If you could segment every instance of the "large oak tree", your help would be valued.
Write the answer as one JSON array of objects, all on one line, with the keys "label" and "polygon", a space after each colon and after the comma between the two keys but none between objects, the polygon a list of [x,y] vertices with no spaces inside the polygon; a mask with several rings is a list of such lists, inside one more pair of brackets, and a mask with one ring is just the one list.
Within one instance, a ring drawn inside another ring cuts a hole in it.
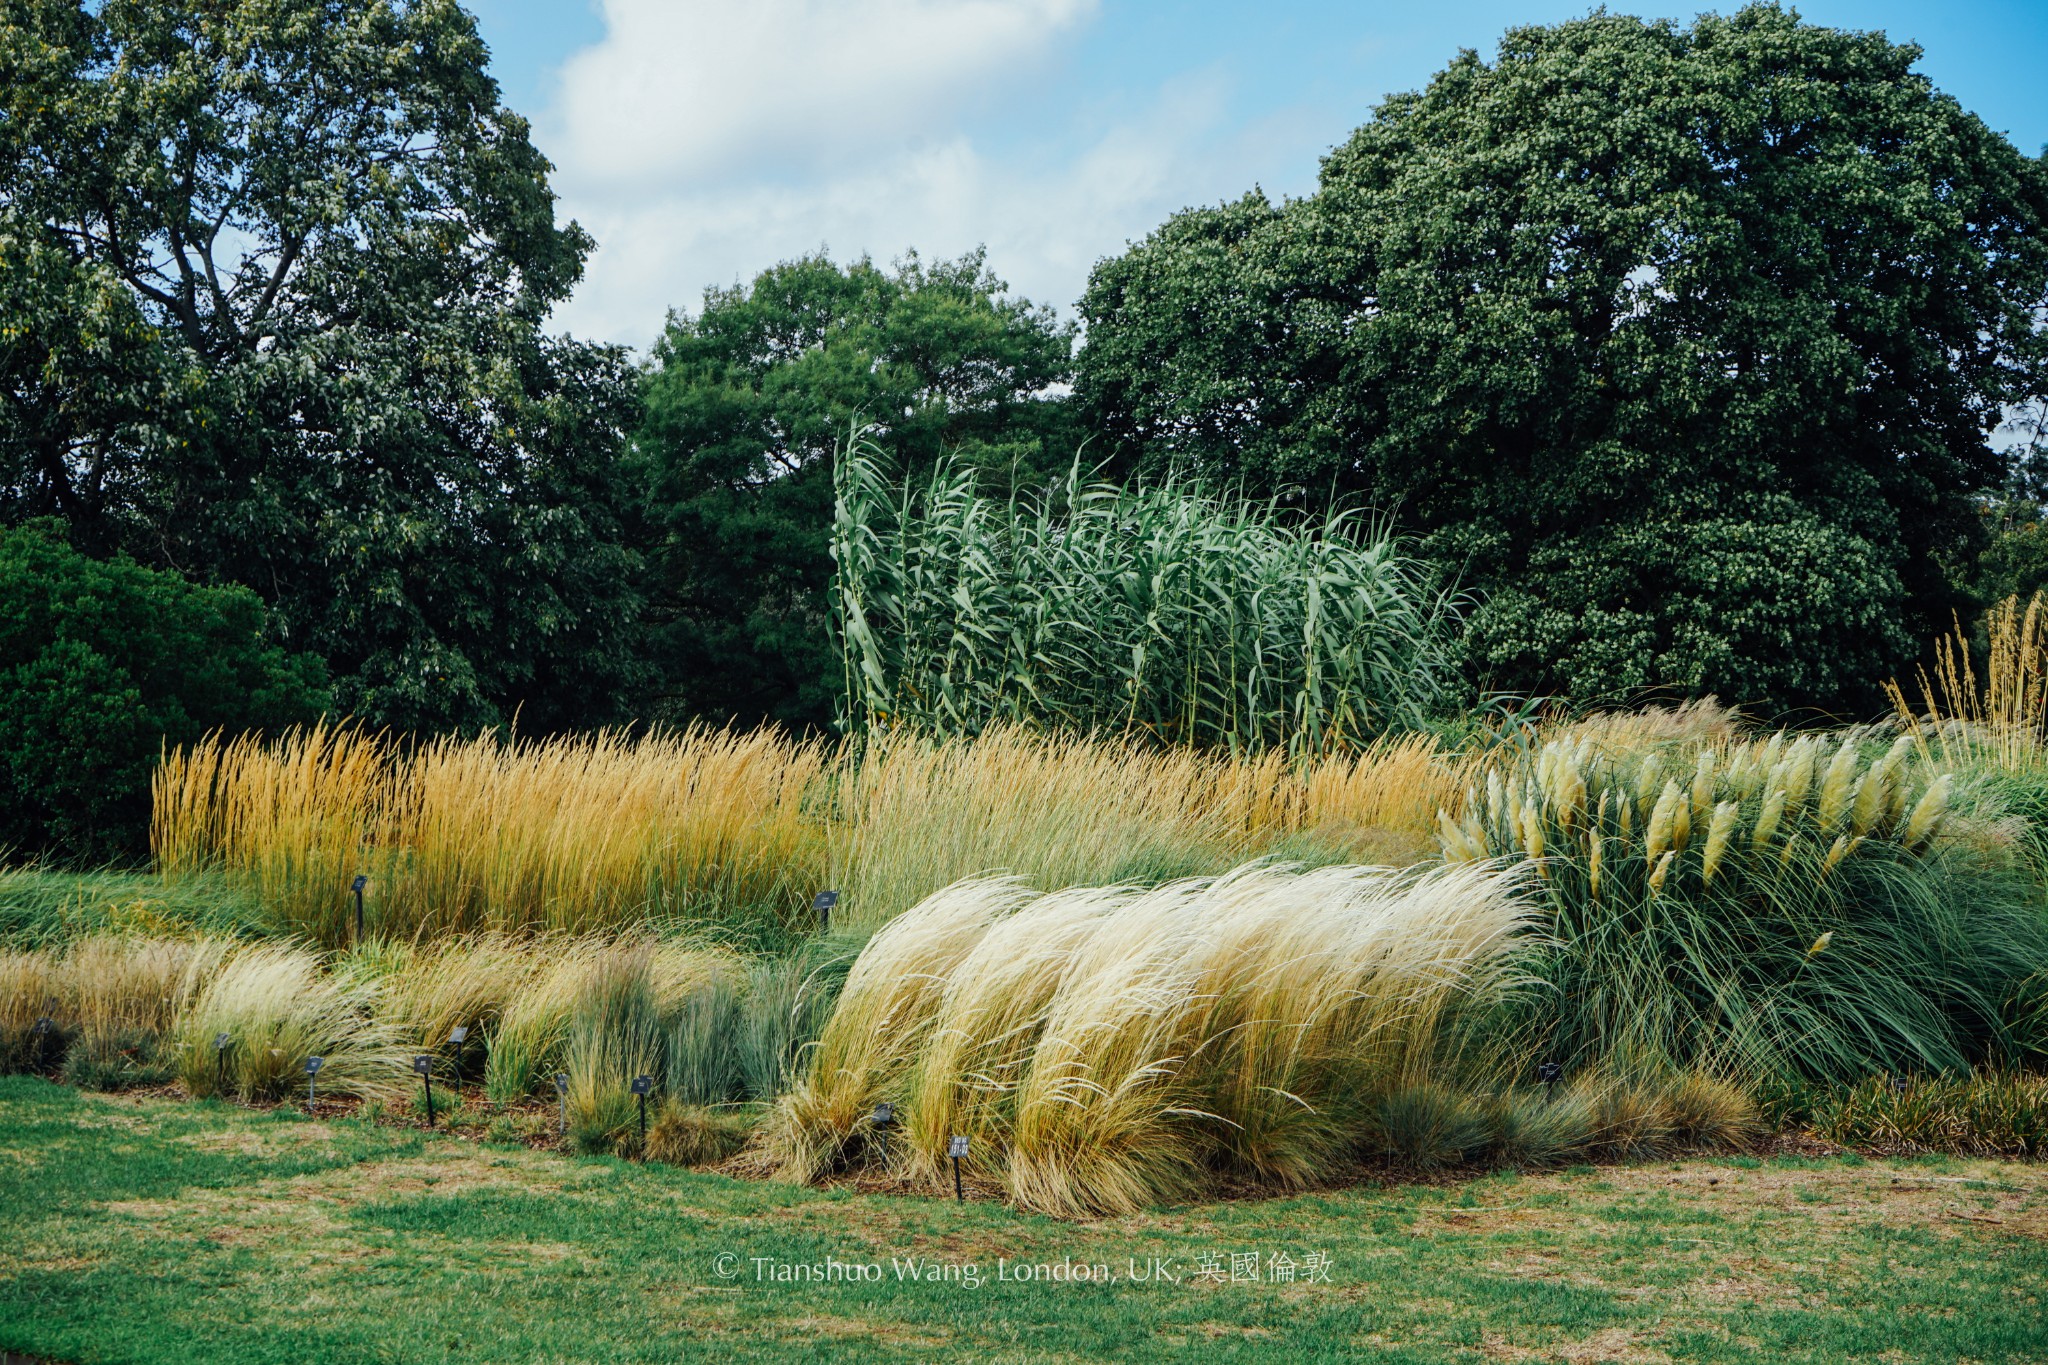
[{"label": "large oak tree", "polygon": [[2007,474],[1988,438],[2007,408],[2048,392],[2048,162],[2027,158],[1913,69],[1919,51],[1876,34],[1830,31],[1763,5],[1682,27],[1607,14],[1508,33],[1491,63],[1468,50],[1419,93],[1394,96],[1326,160],[1314,195],[1278,205],[1260,196],[1182,214],[1092,276],[1077,389],[1115,452],[1267,485],[1362,497],[1392,510],[1485,596],[1469,630],[1475,667],[1496,686],[1596,700],[1660,684],[1773,707],[1857,707],[1959,603],[1955,581],[1983,535],[1973,499]]},{"label": "large oak tree", "polygon": [[502,106],[471,17],[449,0],[0,0],[0,520],[59,516],[78,546],[257,590],[288,645],[328,659],[340,707],[400,727],[495,723],[519,711],[529,727],[610,718],[632,685],[633,560],[621,546],[619,453],[632,410],[632,373],[622,353],[544,334],[542,321],[578,278],[590,241],[576,225],[557,225],[547,171],[523,120]]}]

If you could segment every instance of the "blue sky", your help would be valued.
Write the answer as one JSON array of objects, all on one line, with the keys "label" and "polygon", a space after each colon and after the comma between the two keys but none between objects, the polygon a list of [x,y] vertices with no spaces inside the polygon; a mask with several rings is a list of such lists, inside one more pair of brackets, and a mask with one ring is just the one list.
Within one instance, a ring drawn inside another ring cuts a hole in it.
[{"label": "blue sky", "polygon": [[[734,284],[773,262],[816,249],[892,260],[908,248],[946,257],[985,244],[992,267],[1020,292],[1069,314],[1092,266],[1182,207],[1236,196],[1256,184],[1275,196],[1312,191],[1318,160],[1390,92],[1418,88],[1462,47],[1490,55],[1506,28],[1584,15],[1588,3],[1142,3],[1096,0],[472,0],[508,103],[534,120],[536,140],[555,162],[563,207],[599,238],[586,281],[556,320],[577,335],[646,345],[671,307],[696,308],[706,286]],[[1830,0],[1797,6],[1808,21],[1883,32],[1925,48],[1921,70],[2030,154],[2048,145],[2048,101],[2039,56],[2048,50],[2048,0]],[[1687,18],[1705,6],[1661,8],[1611,4],[1615,11]]]}]

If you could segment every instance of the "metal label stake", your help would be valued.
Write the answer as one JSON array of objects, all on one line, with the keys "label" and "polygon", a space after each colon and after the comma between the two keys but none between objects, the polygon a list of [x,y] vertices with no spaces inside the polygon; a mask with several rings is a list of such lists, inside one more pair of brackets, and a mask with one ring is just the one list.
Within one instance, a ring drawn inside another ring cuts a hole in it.
[{"label": "metal label stake", "polygon": [[969,1153],[969,1137],[962,1135],[955,1135],[950,1138],[948,1154],[952,1161],[956,1190],[956,1201],[964,1203],[964,1192],[961,1175],[961,1162]]},{"label": "metal label stake", "polygon": [[435,1126],[435,1111],[431,1077],[432,1065],[432,1055],[422,1054],[413,1058],[413,1068],[424,1080],[428,1123],[430,1128]]},{"label": "metal label stake", "polygon": [[829,933],[831,913],[839,897],[839,892],[834,889],[819,892],[814,900],[814,911],[818,914],[820,933]]},{"label": "metal label stake", "polygon": [[305,1067],[309,1085],[309,1115],[313,1112],[316,1101],[316,1081],[317,1075],[324,1063],[324,1058],[317,1056],[308,1057]]},{"label": "metal label stake", "polygon": [[638,1098],[639,1124],[639,1133],[643,1155],[644,1155],[647,1127],[646,1101],[653,1084],[653,1077],[649,1075],[642,1075],[634,1078],[631,1084],[631,1092]]}]

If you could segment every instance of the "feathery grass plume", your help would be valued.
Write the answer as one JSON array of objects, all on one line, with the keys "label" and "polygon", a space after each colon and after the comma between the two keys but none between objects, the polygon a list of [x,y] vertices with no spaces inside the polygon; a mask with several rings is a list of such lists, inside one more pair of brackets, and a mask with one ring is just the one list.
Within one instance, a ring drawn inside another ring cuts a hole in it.
[{"label": "feathery grass plume", "polygon": [[1021,1076],[1032,1057],[1054,999],[1082,945],[1129,897],[1114,888],[1071,888],[1033,900],[1027,909],[996,921],[950,974],[937,1005],[928,1039],[907,1082],[901,1114],[904,1138],[892,1153],[896,1166],[927,1178],[938,1175],[948,1136],[964,1133],[984,1148],[1007,1148],[1013,1139],[1014,1099]]},{"label": "feathery grass plume", "polygon": [[1682,797],[1676,783],[1667,780],[1652,812],[1646,830],[1644,858],[1647,865],[1654,870],[1670,845],[1676,816]]},{"label": "feathery grass plume", "polygon": [[1772,785],[1766,792],[1750,836],[1751,847],[1760,851],[1768,846],[1778,829],[1785,812],[1786,792],[1782,786]]},{"label": "feathery grass plume", "polygon": [[305,1060],[316,1055],[324,1058],[318,1086],[329,1094],[394,1099],[407,1088],[407,1050],[389,1025],[376,1018],[377,983],[334,976],[317,953],[289,943],[242,946],[219,968],[177,1020],[171,1035],[178,1076],[196,1096],[220,1093],[220,1057],[215,1048],[216,1035],[227,1034],[226,1092],[245,1101],[281,1098],[305,1082]]},{"label": "feathery grass plume", "polygon": [[[1729,742],[1717,751],[1711,813],[1697,858],[1666,831],[1692,803],[1673,781],[1659,777],[1647,829],[1635,834],[1619,815],[1669,761],[1663,755],[1610,752],[1588,767],[1587,836],[1565,840],[1566,822],[1537,799],[1516,818],[1492,818],[1446,842],[1446,857],[1510,856],[1526,848],[1532,819],[1545,833],[1548,875],[1537,884],[1546,927],[1557,946],[1532,953],[1528,968],[1551,987],[1552,1008],[1522,1017],[1535,1047],[1577,1068],[1622,1059],[1652,1070],[1710,1069],[1742,1085],[1856,1078],[1878,1068],[1957,1068],[2011,1049],[2013,994],[2048,955],[2048,920],[2035,907],[2026,872],[2001,849],[1945,833],[1938,818],[1955,780],[1896,742],[1869,762],[1866,734],[1832,742],[1817,802],[1796,799],[1812,775],[1815,740]],[[1863,811],[1927,810],[1922,824],[1878,814],[1859,837],[1853,792],[1875,770]],[[1513,791],[1541,759],[1510,756],[1504,785]],[[1817,957],[1807,947],[1828,933],[1833,947]],[[1595,896],[1592,849],[1601,849]]]},{"label": "feathery grass plume", "polygon": [[[1688,810],[1688,826],[1706,826],[1714,809],[1717,786],[1716,755],[1712,749],[1703,749],[1698,755],[1694,777],[1690,790],[1690,804]],[[1683,848],[1685,840],[1679,839],[1679,846]]]},{"label": "feathery grass plume", "polygon": [[1348,1157],[1379,1101],[1395,1087],[1427,1081],[1446,1022],[1461,1000],[1501,984],[1506,950],[1523,925],[1513,892],[1521,874],[1485,864],[1413,873],[1340,866],[1301,871],[1257,864],[1216,879],[1033,895],[1013,882],[968,882],[933,897],[877,934],[855,965],[806,1078],[780,1108],[775,1143],[792,1175],[811,1176],[865,1143],[866,1114],[876,1099],[905,1100],[905,1133],[891,1160],[910,1175],[931,1175],[938,1137],[957,1125],[983,1136],[972,1157],[1024,1206],[1067,1214],[1135,1208],[1199,1188],[1220,1168],[1285,1188],[1326,1180]]},{"label": "feathery grass plume", "polygon": [[2044,766],[2043,736],[2048,734],[2048,597],[2037,590],[2023,607],[2014,595],[1993,606],[1984,623],[1988,645],[1987,672],[1981,684],[1975,672],[1969,631],[1958,621],[1953,631],[1937,640],[1935,673],[1918,670],[1919,707],[1915,708],[1896,679],[1885,686],[1898,716],[1921,734],[1932,732],[1950,763],[1975,762],[2015,775],[2037,776]]},{"label": "feathery grass plume", "polygon": [[1708,836],[1702,856],[1701,877],[1703,887],[1711,885],[1722,860],[1726,854],[1735,827],[1740,815],[1740,806],[1736,800],[1717,802],[1713,807]]},{"label": "feathery grass plume", "polygon": [[1823,774],[1817,799],[1816,814],[1819,827],[1823,833],[1832,833],[1840,826],[1849,804],[1858,769],[1859,757],[1853,736],[1845,736]]},{"label": "feathery grass plume", "polygon": [[1785,762],[1787,766],[1781,778],[1775,779],[1785,792],[1787,806],[1796,812],[1805,801],[1811,789],[1817,760],[1818,742],[1813,736],[1802,736],[1787,747]]},{"label": "feathery grass plume", "polygon": [[160,1056],[165,1033],[231,951],[230,942],[221,938],[155,939],[119,934],[95,934],[69,944],[54,975],[62,1011],[75,1032],[64,1060],[65,1080],[99,1090],[168,1080],[172,1069]]},{"label": "feathery grass plume", "polygon": [[1908,847],[1916,852],[1924,850],[1938,834],[1942,822],[1948,811],[1948,800],[1953,787],[1953,774],[1943,773],[1929,787],[1914,806],[1906,826],[1905,841]]},{"label": "feathery grass plume", "polygon": [[1298,873],[1256,865],[1217,880],[1145,893],[1102,921],[1055,1000],[1018,1093],[1007,1184],[1018,1203],[1054,1211],[1110,1210],[1169,1198],[1217,1164],[1280,1188],[1325,1180],[1348,1153],[1369,1106],[1396,1084],[1426,1080],[1446,1018],[1462,998],[1499,986],[1507,947],[1523,927],[1512,893],[1521,875],[1489,865],[1442,869],[1418,875],[1338,866]]},{"label": "feathery grass plume", "polygon": [[871,937],[855,961],[803,1075],[780,1100],[770,1132],[770,1150],[782,1177],[802,1184],[835,1166],[847,1145],[863,1132],[876,1102],[897,1101],[933,1024],[950,974],[994,924],[1034,896],[1018,878],[966,882],[929,897],[896,917]]}]

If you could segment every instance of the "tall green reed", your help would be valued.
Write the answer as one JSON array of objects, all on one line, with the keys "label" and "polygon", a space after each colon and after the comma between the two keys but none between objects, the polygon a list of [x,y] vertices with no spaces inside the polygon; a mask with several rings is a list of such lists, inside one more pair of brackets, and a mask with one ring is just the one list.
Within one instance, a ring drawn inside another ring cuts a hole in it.
[{"label": "tall green reed", "polygon": [[1457,603],[1429,566],[1355,512],[1342,510],[1310,523],[1291,519],[1276,503],[1218,497],[1174,475],[1157,484],[1084,484],[1077,465],[1064,486],[999,502],[979,494],[969,467],[944,462],[920,482],[893,485],[874,444],[855,436],[835,462],[834,595],[849,730],[901,724],[939,735],[971,734],[1001,722],[1025,722],[1239,749],[1273,746],[1318,753],[1423,721],[1450,687]]}]

